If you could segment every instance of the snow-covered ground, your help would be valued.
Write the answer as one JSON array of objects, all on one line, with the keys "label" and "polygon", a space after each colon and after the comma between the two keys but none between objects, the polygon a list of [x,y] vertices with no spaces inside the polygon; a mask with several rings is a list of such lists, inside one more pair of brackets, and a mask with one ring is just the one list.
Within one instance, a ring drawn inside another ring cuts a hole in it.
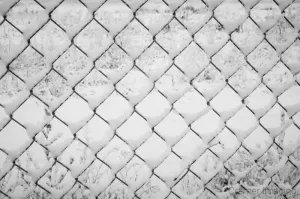
[{"label": "snow-covered ground", "polygon": [[0,0],[0,199],[43,198],[156,199],[257,198],[296,198],[295,193],[299,191],[300,167],[300,0],[149,0]]}]

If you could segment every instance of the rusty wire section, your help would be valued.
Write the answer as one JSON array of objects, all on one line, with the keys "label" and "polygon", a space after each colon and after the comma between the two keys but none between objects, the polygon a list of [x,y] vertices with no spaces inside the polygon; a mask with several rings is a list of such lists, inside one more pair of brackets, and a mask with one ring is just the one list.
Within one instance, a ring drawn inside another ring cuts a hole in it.
[{"label": "rusty wire section", "polygon": [[299,39],[300,17],[300,0],[139,0],[1,0],[0,6],[0,198],[99,198],[103,199],[122,198],[158,199],[195,198],[298,198],[300,174],[300,112],[300,43]]}]

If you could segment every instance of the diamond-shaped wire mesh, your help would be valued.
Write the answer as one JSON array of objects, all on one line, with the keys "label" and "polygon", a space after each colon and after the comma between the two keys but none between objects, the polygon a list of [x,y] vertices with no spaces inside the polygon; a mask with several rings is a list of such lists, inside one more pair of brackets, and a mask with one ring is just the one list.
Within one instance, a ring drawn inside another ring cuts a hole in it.
[{"label": "diamond-shaped wire mesh", "polygon": [[86,198],[113,199],[156,199],[271,198],[300,198],[300,68],[300,0],[0,0],[0,199],[25,198],[29,199],[50,198],[77,199]]}]

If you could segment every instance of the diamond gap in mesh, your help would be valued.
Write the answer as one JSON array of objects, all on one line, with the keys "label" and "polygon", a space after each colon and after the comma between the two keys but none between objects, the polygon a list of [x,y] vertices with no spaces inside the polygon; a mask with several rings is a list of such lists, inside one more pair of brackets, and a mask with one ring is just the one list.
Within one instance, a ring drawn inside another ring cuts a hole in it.
[{"label": "diamond gap in mesh", "polygon": [[273,143],[266,153],[265,153],[258,159],[257,163],[260,167],[265,169],[269,177],[271,177],[279,171],[286,163],[288,159],[288,157],[284,155],[282,149],[277,145]]},{"label": "diamond gap in mesh", "polygon": [[181,114],[187,124],[191,123],[206,112],[209,108],[209,107],[205,98],[198,92],[193,88],[192,89],[188,91],[179,99],[174,103],[174,109],[180,114]]},{"label": "diamond gap in mesh", "polygon": [[207,186],[218,198],[229,197],[234,197],[232,196],[234,193],[229,192],[230,188],[228,187],[232,187],[239,188],[239,184],[237,182],[237,178],[229,171],[224,168],[207,184]]},{"label": "diamond gap in mesh", "polygon": [[246,65],[245,57],[243,53],[230,41],[219,51],[219,52],[212,57],[212,62],[222,73],[225,77],[227,79],[241,67],[245,65]]},{"label": "diamond gap in mesh", "polygon": [[294,187],[299,180],[300,176],[300,173],[297,167],[296,167],[292,164],[289,162],[287,162],[280,170],[276,175],[272,177],[272,181],[277,184],[280,188],[285,189],[292,189],[292,187]]},{"label": "diamond gap in mesh", "polygon": [[[249,136],[243,141],[243,146],[245,146],[250,153],[251,151],[251,156],[255,159],[256,159],[264,154],[269,148],[273,143],[273,141],[270,135],[263,127],[259,125],[255,130],[251,132]],[[261,139],[256,139],[259,137]]]},{"label": "diamond gap in mesh", "polygon": [[111,34],[115,36],[116,35],[132,20],[133,16],[132,10],[122,1],[120,0],[109,0],[104,3],[95,13],[95,19],[101,24],[108,29]]},{"label": "diamond gap in mesh", "polygon": [[78,177],[92,162],[95,158],[94,154],[92,152],[89,148],[89,147],[84,144],[80,141],[76,139],[61,153],[61,155],[56,159],[70,169],[71,174],[74,178]]},{"label": "diamond gap in mesh", "polygon": [[106,163],[112,170],[112,172],[116,173],[132,158],[134,154],[129,145],[123,141],[123,140],[116,136],[114,136],[112,140],[99,152],[98,151],[97,157],[102,161]]},{"label": "diamond gap in mesh", "polygon": [[49,199],[51,198],[51,194],[43,188],[39,187],[41,186],[36,186],[34,190],[26,197],[29,198],[42,198]]},{"label": "diamond gap in mesh", "polygon": [[24,35],[26,38],[30,37],[47,21],[49,17],[46,11],[37,3],[33,0],[21,0],[11,9],[10,9],[6,16],[7,16],[7,20],[11,22],[14,25],[21,31],[22,31]]},{"label": "diamond gap in mesh", "polygon": [[221,49],[227,42],[230,38],[230,36],[229,35],[221,24],[213,18],[208,22],[194,35],[194,38],[195,42],[199,44],[201,48],[203,48],[209,56],[213,55]]},{"label": "diamond gap in mesh", "polygon": [[53,116],[51,112],[45,104],[43,103],[38,99],[32,95],[13,113],[13,118],[16,120],[21,124],[26,127],[28,135],[32,137],[40,131],[44,126],[50,122]]},{"label": "diamond gap in mesh", "polygon": [[113,44],[95,63],[95,67],[100,71],[106,75],[109,80],[113,83],[115,83],[119,81],[127,73],[132,69],[133,65],[133,61],[125,51],[115,44]]},{"label": "diamond gap in mesh", "polygon": [[50,62],[52,62],[56,59],[70,46],[71,42],[67,34],[58,26],[52,21],[50,19],[30,40],[30,44],[42,54],[44,55],[46,59]]},{"label": "diamond gap in mesh", "polygon": [[256,49],[255,49],[247,56],[247,60],[251,65],[258,73],[261,77],[262,76],[268,72],[279,60],[280,59],[279,55],[276,51],[269,43],[267,40],[264,40],[258,45]]},{"label": "diamond gap in mesh", "polygon": [[114,178],[114,175],[111,169],[105,164],[98,159],[95,159],[95,161],[79,176],[78,180],[83,184],[89,188],[94,195],[98,195],[101,193],[110,185]]},{"label": "diamond gap in mesh", "polygon": [[201,137],[206,144],[210,142],[214,137],[218,135],[225,126],[225,123],[215,111],[211,109],[207,109],[209,110],[205,113],[194,122],[191,124],[191,128]]},{"label": "diamond gap in mesh", "polygon": [[161,93],[165,95],[170,102],[171,103],[175,102],[177,100],[186,92],[191,88],[188,77],[182,72],[174,65],[160,78],[160,79],[155,82],[155,86]]},{"label": "diamond gap in mesh", "polygon": [[[76,134],[76,137],[81,141],[87,145],[93,152],[95,154],[107,145],[109,141],[113,138],[114,134],[114,133],[109,124],[98,116],[94,115]],[[100,131],[98,130],[101,129]]]},{"label": "diamond gap in mesh", "polygon": [[170,57],[173,58],[181,52],[184,48],[188,46],[188,45],[192,40],[192,38],[190,34],[185,27],[180,24],[177,19],[173,19],[170,23],[165,26],[155,37],[157,43],[161,45],[169,54]]},{"label": "diamond gap in mesh", "polygon": [[87,100],[88,103],[92,110],[101,104],[114,90],[114,87],[111,81],[100,72],[98,70],[94,69],[83,79],[83,80],[76,85],[75,90],[80,96]]},{"label": "diamond gap in mesh", "polygon": [[148,139],[135,151],[137,155],[143,159],[151,169],[153,169],[160,165],[167,156],[171,153],[171,149],[163,139],[156,134],[154,132],[151,137]]},{"label": "diamond gap in mesh", "polygon": [[192,172],[196,174],[202,181],[202,182],[206,184],[207,183],[223,168],[223,165],[220,159],[213,153],[209,150],[205,150],[205,152],[192,164],[190,168]]},{"label": "diamond gap in mesh", "polygon": [[247,55],[248,54],[253,51],[254,48],[263,41],[264,37],[263,33],[261,31],[257,25],[249,18],[247,18],[247,20],[235,31],[231,34],[232,39],[235,44],[242,50],[243,54]]},{"label": "diamond gap in mesh", "polygon": [[[224,121],[226,121],[231,117],[243,106],[242,101],[238,94],[231,88],[228,86],[226,86],[218,95],[211,100],[211,106],[220,116]],[[226,102],[226,106],[224,108],[223,103]]]},{"label": "diamond gap in mesh", "polygon": [[150,126],[152,127],[158,124],[170,111],[172,107],[170,103],[167,98],[163,95],[156,89],[154,88],[136,107],[136,111],[144,117],[145,117]]},{"label": "diamond gap in mesh", "polygon": [[226,85],[225,77],[224,76],[216,67],[211,64],[208,67],[200,73],[194,80],[193,78],[192,84],[205,98],[208,102],[209,101],[219,93]]},{"label": "diamond gap in mesh", "polygon": [[158,133],[158,135],[162,137],[163,138],[167,145],[172,146],[180,140],[181,140],[184,135],[188,132],[188,126],[182,117],[174,110],[172,110],[160,123],[155,126],[154,131]]},{"label": "diamond gap in mesh", "polygon": [[236,152],[240,146],[240,143],[236,136],[227,128],[225,127],[211,142],[210,144],[211,148],[210,148],[213,153],[214,153],[224,162]]},{"label": "diamond gap in mesh", "polygon": [[173,146],[173,150],[177,155],[181,157],[182,161],[182,166],[185,168],[187,168],[189,164],[190,164],[200,156],[206,149],[208,147],[203,140],[192,131],[190,130],[184,137]]},{"label": "diamond gap in mesh", "polygon": [[63,122],[56,118],[53,118],[50,123],[45,126],[35,137],[36,142],[37,142],[49,150],[49,151],[54,158],[60,155],[65,148],[67,148],[74,138],[72,133],[68,126],[63,123]]},{"label": "diamond gap in mesh", "polygon": [[77,132],[93,115],[93,112],[86,101],[76,94],[74,93],[55,111],[55,115],[67,124],[70,129],[73,133]]},{"label": "diamond gap in mesh", "polygon": [[53,70],[51,70],[33,89],[33,93],[40,99],[48,105],[50,110],[52,111],[58,108],[72,93],[72,89],[68,84],[67,80],[65,79],[58,73]]},{"label": "diamond gap in mesh", "polygon": [[272,179],[268,178],[267,173],[260,167],[256,165],[247,173],[247,175],[241,179],[241,185],[251,190],[255,189],[257,191],[251,191],[250,194],[252,197],[256,197],[257,195],[263,191],[263,189],[267,187],[271,180]]},{"label": "diamond gap in mesh", "polygon": [[137,113],[133,113],[117,130],[116,132],[122,139],[128,143],[132,150],[136,149],[152,135],[152,131],[147,121]]},{"label": "diamond gap in mesh", "polygon": [[206,68],[209,64],[209,58],[207,55],[196,43],[192,42],[188,47],[183,50],[175,59],[175,63],[190,79],[193,78]]},{"label": "diamond gap in mesh", "polygon": [[299,37],[298,31],[296,28],[292,27],[290,23],[284,18],[281,18],[276,24],[276,25],[271,28],[266,34],[266,39],[274,46],[276,50],[280,53],[284,52],[295,40],[298,36]]},{"label": "diamond gap in mesh", "polygon": [[261,0],[251,9],[250,14],[250,15],[252,18],[258,25],[262,31],[263,32],[265,32],[275,25],[276,23],[280,18],[282,16],[280,8],[278,6],[275,1],[271,0]]},{"label": "diamond gap in mesh", "polygon": [[[20,156],[23,151],[29,146],[32,140],[28,135],[26,131],[26,129],[16,122],[12,120],[0,131],[1,149],[5,151],[4,152],[8,154],[11,159],[13,160]],[[20,138],[20,139],[13,141],[16,137]]]},{"label": "diamond gap in mesh", "polygon": [[165,72],[172,64],[173,62],[171,58],[169,57],[168,53],[163,50],[158,44],[154,42],[151,46],[144,51],[138,59],[136,59],[136,65],[150,78],[154,81],[160,78]]},{"label": "diamond gap in mesh", "polygon": [[51,13],[51,18],[64,29],[65,29],[70,39],[74,37],[81,28],[85,25],[91,20],[93,16],[92,15],[89,11],[80,1],[76,0],[65,0],[52,12]]},{"label": "diamond gap in mesh", "polygon": [[154,173],[160,177],[160,179],[162,179],[168,187],[170,187],[174,186],[179,176],[183,171],[185,168],[184,161],[183,163],[182,159],[177,156],[173,153],[171,153],[154,171]]},{"label": "diamond gap in mesh", "polygon": [[45,58],[30,46],[29,45],[9,66],[10,71],[17,75],[25,81],[28,88],[31,88],[37,83],[50,71],[51,67],[50,65]]},{"label": "diamond gap in mesh", "polygon": [[117,92],[115,91],[96,109],[96,113],[108,122],[111,128],[115,130],[116,129],[132,114],[133,110],[133,108],[129,102],[121,95]]},{"label": "diamond gap in mesh", "polygon": [[125,75],[125,77],[116,84],[116,89],[129,100],[130,103],[134,105],[138,103],[151,91],[154,86],[154,83],[143,73],[136,67],[134,67],[134,68],[130,70],[130,72]]},{"label": "diamond gap in mesh", "polygon": [[77,46],[83,50],[90,58],[94,60],[99,57],[102,53],[108,49],[113,42],[113,38],[112,37],[99,23],[94,20],[92,20],[83,30],[79,32],[79,34],[75,36],[74,42]]},{"label": "diamond gap in mesh", "polygon": [[226,126],[231,129],[239,140],[240,141],[242,142],[259,124],[254,114],[246,107],[242,107],[237,113],[226,122]]},{"label": "diamond gap in mesh", "polygon": [[16,160],[16,164],[29,173],[29,175],[34,179],[32,180],[36,181],[40,178],[52,167],[55,162],[54,158],[48,150],[44,148],[39,144],[35,142],[33,142],[29,148]]},{"label": "diamond gap in mesh", "polygon": [[20,79],[10,72],[7,72],[0,80],[0,104],[4,107],[6,112],[10,114],[16,110],[29,96],[30,94],[24,82],[20,80]]},{"label": "diamond gap in mesh", "polygon": [[237,0],[224,0],[214,11],[214,15],[217,20],[224,26],[227,33],[230,33],[246,20],[247,16],[247,11],[243,5]]},{"label": "diamond gap in mesh", "polygon": [[132,59],[136,59],[153,41],[152,36],[148,30],[139,22],[135,19],[133,19],[126,27],[126,28],[121,31],[116,37],[116,43],[121,47],[129,54]]},{"label": "diamond gap in mesh", "polygon": [[252,93],[254,89],[258,87],[261,82],[261,78],[258,74],[249,64],[242,66],[237,72],[230,77],[228,83],[232,86],[242,99],[243,99]]},{"label": "diamond gap in mesh", "polygon": [[169,7],[161,0],[148,0],[138,11],[137,9],[136,15],[137,19],[147,27],[152,35],[154,35],[160,31],[171,19],[173,16],[171,11]]},{"label": "diamond gap in mesh", "polygon": [[276,137],[279,133],[288,127],[292,122],[292,121],[289,117],[284,109],[277,103],[260,119],[260,124],[266,128],[271,135],[272,137]]},{"label": "diamond gap in mesh", "polygon": [[190,33],[193,34],[197,31],[210,19],[212,15],[212,11],[201,1],[193,0],[187,0],[180,8],[176,10],[176,18],[183,23]]},{"label": "diamond gap in mesh", "polygon": [[285,90],[293,85],[295,81],[293,75],[289,69],[281,62],[278,62],[267,74],[263,76],[263,83],[270,88],[275,96],[278,96],[285,91]]},{"label": "diamond gap in mesh", "polygon": [[12,170],[3,178],[1,179],[0,184],[0,190],[2,191],[9,196],[13,198],[20,198],[28,195],[34,190],[35,186],[34,182],[29,174],[25,172],[21,169],[16,166],[14,166]]},{"label": "diamond gap in mesh", "polygon": [[70,190],[75,183],[75,179],[72,176],[69,170],[67,170],[64,166],[59,163],[55,163],[50,169],[38,182],[39,185],[49,191],[53,197],[61,198],[68,190]]},{"label": "diamond gap in mesh", "polygon": [[117,173],[117,177],[127,184],[131,189],[131,190],[135,191],[145,183],[146,183],[151,176],[152,174],[152,172],[146,163],[137,156],[135,156]]},{"label": "diamond gap in mesh", "polygon": [[73,86],[79,82],[83,77],[87,75],[90,70],[92,69],[93,65],[92,61],[79,49],[76,46],[72,45],[67,51],[54,62],[53,67],[58,72],[67,79],[69,86]]}]

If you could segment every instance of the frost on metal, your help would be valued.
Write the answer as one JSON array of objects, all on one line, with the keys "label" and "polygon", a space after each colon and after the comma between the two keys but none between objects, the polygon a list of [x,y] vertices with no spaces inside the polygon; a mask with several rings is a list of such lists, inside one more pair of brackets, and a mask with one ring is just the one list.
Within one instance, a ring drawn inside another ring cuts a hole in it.
[{"label": "frost on metal", "polygon": [[300,0],[0,0],[0,199],[176,199],[240,199],[244,198],[263,199],[297,199],[300,193]]}]

